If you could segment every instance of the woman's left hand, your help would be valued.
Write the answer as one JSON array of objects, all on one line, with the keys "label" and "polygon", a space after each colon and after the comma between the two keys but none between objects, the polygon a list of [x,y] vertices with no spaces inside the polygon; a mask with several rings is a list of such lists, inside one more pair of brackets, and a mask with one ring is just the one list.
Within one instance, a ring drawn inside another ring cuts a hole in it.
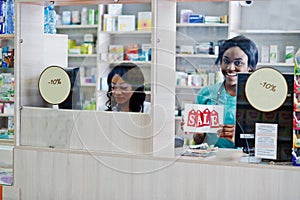
[{"label": "woman's left hand", "polygon": [[235,127],[234,125],[222,125],[222,128],[217,131],[217,133],[219,136],[219,137],[228,139],[229,140],[233,142],[234,139]]}]

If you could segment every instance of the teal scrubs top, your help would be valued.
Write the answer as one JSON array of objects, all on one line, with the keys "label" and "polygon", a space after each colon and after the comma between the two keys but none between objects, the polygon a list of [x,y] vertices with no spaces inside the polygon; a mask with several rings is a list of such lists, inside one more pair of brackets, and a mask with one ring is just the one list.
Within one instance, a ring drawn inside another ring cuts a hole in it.
[{"label": "teal scrubs top", "polygon": [[[227,93],[224,87],[223,82],[208,86],[202,88],[197,95],[197,101],[196,99],[197,104],[214,105],[224,105],[224,124],[231,124],[235,125],[236,113],[236,96],[232,96]],[[210,145],[214,145],[221,148],[234,148],[234,143],[229,140],[225,138],[219,138],[216,134],[212,133],[208,133],[207,132],[206,137],[204,142],[206,142]],[[219,95],[217,94],[220,93]]]}]

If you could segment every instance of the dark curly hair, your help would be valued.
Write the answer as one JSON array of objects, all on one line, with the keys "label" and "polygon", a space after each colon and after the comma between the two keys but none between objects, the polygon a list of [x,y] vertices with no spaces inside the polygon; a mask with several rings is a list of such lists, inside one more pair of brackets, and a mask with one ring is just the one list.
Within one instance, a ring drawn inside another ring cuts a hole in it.
[{"label": "dark curly hair", "polygon": [[240,36],[237,36],[227,40],[221,45],[218,57],[215,63],[217,65],[222,63],[222,61],[223,55],[225,51],[232,47],[239,47],[242,51],[246,52],[245,53],[248,57],[248,65],[251,69],[251,71],[253,71],[257,68],[256,67],[258,60],[258,50],[256,45],[253,41],[246,37],[242,35],[238,35]]},{"label": "dark curly hair", "polygon": [[112,85],[111,83],[112,79],[115,75],[119,75],[125,82],[130,84],[132,87],[134,92],[129,101],[129,108],[131,112],[143,112],[144,108],[143,104],[145,100],[146,96],[145,92],[144,91],[144,83],[145,81],[143,73],[137,65],[133,63],[121,63],[114,67],[108,75],[107,80],[108,87],[107,98],[108,96],[108,101],[106,102],[106,106],[108,107],[107,111],[112,111],[112,107],[116,106],[116,104],[117,104],[112,95]]}]

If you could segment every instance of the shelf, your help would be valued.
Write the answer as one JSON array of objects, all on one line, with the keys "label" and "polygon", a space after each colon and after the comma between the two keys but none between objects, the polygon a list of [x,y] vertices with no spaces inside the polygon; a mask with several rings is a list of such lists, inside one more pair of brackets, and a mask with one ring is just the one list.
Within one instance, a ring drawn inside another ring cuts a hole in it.
[{"label": "shelf", "polygon": [[109,32],[105,31],[100,31],[100,33],[112,34],[117,35],[133,35],[137,34],[138,35],[146,34],[150,34],[153,32],[150,30],[136,30],[134,31],[113,31]]},{"label": "shelf", "polygon": [[56,29],[88,29],[92,28],[94,29],[98,28],[98,24],[94,25],[60,25],[56,26]]},{"label": "shelf", "polygon": [[[85,5],[91,5],[106,4],[110,4],[114,2],[111,0],[83,0],[85,1],[79,0],[56,0],[55,3],[56,6],[66,6]],[[119,0],[118,3],[123,4],[146,4],[151,3],[151,0]],[[26,3],[40,5],[44,5],[44,1],[30,0],[17,0],[14,2],[19,3]]]},{"label": "shelf", "polygon": [[133,63],[137,65],[139,65],[139,67],[150,67],[151,65],[151,61],[127,61],[123,60],[125,61],[101,61],[99,62],[110,64],[114,64],[129,63]]},{"label": "shelf", "polygon": [[300,34],[300,30],[269,30],[258,29],[254,30],[232,30],[232,32],[234,32],[242,34]]},{"label": "shelf", "polygon": [[176,57],[179,58],[210,58],[215,59],[219,56],[217,55],[201,54],[176,54]]},{"label": "shelf", "polygon": [[178,23],[177,22],[176,27],[228,27],[228,24],[226,23],[227,24],[223,23]]},{"label": "shelf", "polygon": [[73,58],[97,58],[97,54],[68,54],[68,57]]},{"label": "shelf", "polygon": [[0,39],[14,39],[15,35],[14,37],[14,34],[0,34]]},{"label": "shelf", "polygon": [[270,67],[275,66],[290,67],[293,67],[295,65],[292,63],[258,63],[257,66],[262,67],[262,66],[266,66]]},{"label": "shelf", "polygon": [[[104,93],[105,95],[107,92],[107,90],[98,90],[99,95],[100,94]],[[151,95],[151,91],[147,90],[145,91],[144,91],[146,95]]]},{"label": "shelf", "polygon": [[13,117],[14,115],[15,114],[10,114],[0,113],[0,117]]},{"label": "shelf", "polygon": [[96,83],[82,83],[81,86],[84,87],[96,87]]},{"label": "shelf", "polygon": [[0,100],[0,103],[14,103],[14,101],[12,101],[6,100],[8,101],[4,100]]},{"label": "shelf", "polygon": [[4,68],[0,67],[0,73],[14,73],[14,68]]},{"label": "shelf", "polygon": [[[6,146],[13,146],[14,144],[14,139],[0,139],[0,145],[3,146],[1,145]],[[3,147],[0,149],[3,150]]]},{"label": "shelf", "polygon": [[176,85],[176,89],[200,89],[204,86],[184,86]]}]

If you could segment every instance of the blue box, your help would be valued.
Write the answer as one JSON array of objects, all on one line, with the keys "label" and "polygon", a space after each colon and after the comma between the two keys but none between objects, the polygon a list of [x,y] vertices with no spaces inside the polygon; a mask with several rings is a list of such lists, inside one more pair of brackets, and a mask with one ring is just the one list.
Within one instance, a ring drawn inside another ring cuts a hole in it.
[{"label": "blue box", "polygon": [[204,15],[196,14],[193,14],[189,15],[189,21],[187,22],[192,23],[204,23],[205,22],[205,18]]}]

